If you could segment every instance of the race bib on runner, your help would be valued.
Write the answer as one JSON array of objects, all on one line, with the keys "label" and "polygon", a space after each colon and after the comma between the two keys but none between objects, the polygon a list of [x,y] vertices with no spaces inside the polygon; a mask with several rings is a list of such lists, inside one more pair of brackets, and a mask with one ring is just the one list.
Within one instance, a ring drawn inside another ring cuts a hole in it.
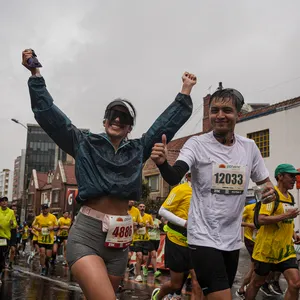
[{"label": "race bib on runner", "polygon": [[0,246],[7,246],[7,240],[5,239],[0,239]]},{"label": "race bib on runner", "polygon": [[156,240],[158,235],[156,231],[149,231],[149,234],[150,240]]},{"label": "race bib on runner", "polygon": [[63,236],[64,237],[68,235],[68,232],[63,230],[62,230],[60,234],[60,236]]},{"label": "race bib on runner", "polygon": [[146,227],[141,227],[143,228],[140,228],[135,232],[139,235],[145,235],[146,233]]},{"label": "race bib on runner", "polygon": [[242,166],[225,164],[219,164],[217,163],[213,165],[212,181],[212,185],[211,192],[215,194],[220,194],[233,195],[242,194],[244,191],[245,185],[245,181],[246,167]]},{"label": "race bib on runner", "polygon": [[108,219],[109,224],[106,225],[108,225],[108,229],[106,238],[105,242],[105,246],[111,248],[124,248],[128,247],[131,243],[132,241],[133,227],[133,223],[132,218],[130,215],[124,216],[112,216],[110,215]]},{"label": "race bib on runner", "polygon": [[46,227],[45,227],[41,229],[41,230],[42,235],[46,236],[44,235],[49,235],[50,233],[48,228]]}]

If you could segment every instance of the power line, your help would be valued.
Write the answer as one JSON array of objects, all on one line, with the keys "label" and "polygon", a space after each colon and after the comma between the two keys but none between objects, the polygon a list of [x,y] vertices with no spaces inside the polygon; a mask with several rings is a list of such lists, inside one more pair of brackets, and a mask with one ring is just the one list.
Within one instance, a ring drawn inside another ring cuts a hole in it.
[{"label": "power line", "polygon": [[176,134],[177,137],[178,135],[192,120],[200,111],[203,105],[203,103],[200,103],[198,107],[195,110],[190,118],[180,129]]},{"label": "power line", "polygon": [[296,80],[300,79],[300,76],[284,81],[280,82],[274,85],[269,86],[259,90],[251,92],[247,95],[250,95],[256,93],[262,92],[272,88],[279,87],[277,86],[283,85]]}]

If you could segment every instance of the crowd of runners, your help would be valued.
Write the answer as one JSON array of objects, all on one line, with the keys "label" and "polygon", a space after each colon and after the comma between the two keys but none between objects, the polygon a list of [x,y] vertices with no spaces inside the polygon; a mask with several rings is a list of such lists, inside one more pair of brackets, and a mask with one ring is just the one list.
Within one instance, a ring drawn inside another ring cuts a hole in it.
[{"label": "crowd of runners", "polygon": [[53,214],[49,213],[49,208],[47,204],[42,205],[41,210],[41,214],[34,218],[30,225],[30,223],[25,221],[21,224],[20,219],[16,212],[17,208],[13,205],[10,209],[8,206],[8,201],[7,197],[2,197],[0,200],[0,246],[1,272],[6,268],[13,269],[13,265],[17,264],[18,258],[22,257],[26,257],[26,261],[29,265],[35,256],[39,256],[41,271],[41,275],[47,275],[50,265],[55,266],[58,248],[63,247],[64,260],[62,264],[67,266],[66,257],[66,251],[68,234],[72,223],[69,214],[66,210],[59,219]]},{"label": "crowd of runners", "polygon": [[[67,214],[58,220],[49,211],[49,206],[43,205],[41,215],[37,216],[29,228],[25,222],[19,230],[14,214],[5,208],[8,201],[1,199],[1,213],[7,221],[6,227],[0,225],[0,238],[1,264],[13,230],[24,234],[30,232],[35,240],[33,247],[39,251],[42,275],[46,275],[49,261],[56,256],[58,245],[64,244],[66,263],[88,299],[116,299],[116,291],[122,287],[126,270],[137,283],[146,280],[151,265],[156,279],[161,276],[156,260],[162,230],[165,234],[165,266],[170,272],[170,280],[154,290],[150,299],[180,299],[182,289],[187,279],[192,283],[191,299],[232,300],[232,288],[239,262],[239,252],[242,245],[242,226],[245,230],[244,241],[252,260],[251,267],[241,286],[235,293],[240,299],[254,300],[259,289],[267,295],[282,294],[278,279],[282,273],[288,284],[284,299],[299,299],[300,279],[294,246],[300,239],[294,229],[294,220],[299,214],[299,208],[294,208],[295,202],[289,190],[293,189],[298,173],[294,166],[287,164],[283,152],[282,161],[275,170],[273,185],[261,154],[254,141],[236,134],[235,129],[244,101],[242,94],[234,89],[221,87],[210,96],[209,109],[210,132],[191,137],[181,149],[175,164],[169,165],[167,144],[190,117],[193,105],[190,94],[197,81],[196,75],[186,72],[182,76],[182,90],[140,139],[129,139],[128,135],[136,124],[136,111],[132,103],[125,99],[117,99],[108,104],[104,113],[103,124],[105,132],[101,135],[81,132],[54,103],[39,69],[28,62],[33,56],[32,50],[28,49],[22,53],[22,63],[31,73],[28,83],[32,108],[36,120],[60,148],[76,159],[76,176],[79,192],[77,198],[81,208],[72,227]],[[163,178],[169,185],[174,187],[158,211],[147,211],[145,204],[140,202],[143,164],[150,158],[155,162]],[[245,206],[246,194],[251,180],[257,186],[255,203]],[[136,257],[134,266],[131,259],[134,252]]]}]

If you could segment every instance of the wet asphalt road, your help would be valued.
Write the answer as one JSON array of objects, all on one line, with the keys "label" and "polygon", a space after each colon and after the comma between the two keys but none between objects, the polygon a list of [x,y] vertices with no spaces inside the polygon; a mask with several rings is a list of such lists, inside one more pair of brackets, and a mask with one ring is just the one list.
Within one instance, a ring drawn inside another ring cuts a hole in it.
[{"label": "wet asphalt road", "polygon": [[[25,260],[21,258],[18,265],[14,267],[13,271],[6,271],[0,291],[0,299],[7,300],[78,300],[85,299],[77,283],[72,280],[68,268],[63,267],[59,262],[46,278],[39,275],[39,262],[36,258],[31,266],[26,265]],[[169,278],[167,272],[161,276],[159,280],[155,280],[150,272],[146,282],[141,283],[137,283],[132,279],[126,277],[125,288],[118,298],[121,300],[127,300],[131,299],[140,300],[149,300],[153,289],[159,286]],[[249,258],[245,249],[242,249],[241,252],[239,266],[232,292],[234,300],[238,298],[234,294],[249,266]],[[283,296],[278,296],[266,297],[259,292],[257,300],[266,299],[272,300],[275,299],[283,299]],[[286,290],[286,283],[282,276],[280,283],[283,290]],[[186,292],[182,299],[189,299],[189,294]]]}]

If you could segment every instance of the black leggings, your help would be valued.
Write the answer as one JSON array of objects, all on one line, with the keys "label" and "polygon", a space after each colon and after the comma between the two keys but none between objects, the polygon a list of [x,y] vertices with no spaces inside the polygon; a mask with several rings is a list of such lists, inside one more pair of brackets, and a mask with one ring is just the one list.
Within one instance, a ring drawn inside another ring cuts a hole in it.
[{"label": "black leggings", "polygon": [[0,274],[4,268],[5,270],[5,262],[8,252],[8,246],[0,246]]},{"label": "black leggings", "polygon": [[237,269],[238,265],[239,257],[239,250],[229,251],[224,251],[209,247],[189,245],[192,260],[192,264],[195,270],[197,277],[197,279],[202,289],[205,296],[211,293],[231,288],[233,284]]}]

